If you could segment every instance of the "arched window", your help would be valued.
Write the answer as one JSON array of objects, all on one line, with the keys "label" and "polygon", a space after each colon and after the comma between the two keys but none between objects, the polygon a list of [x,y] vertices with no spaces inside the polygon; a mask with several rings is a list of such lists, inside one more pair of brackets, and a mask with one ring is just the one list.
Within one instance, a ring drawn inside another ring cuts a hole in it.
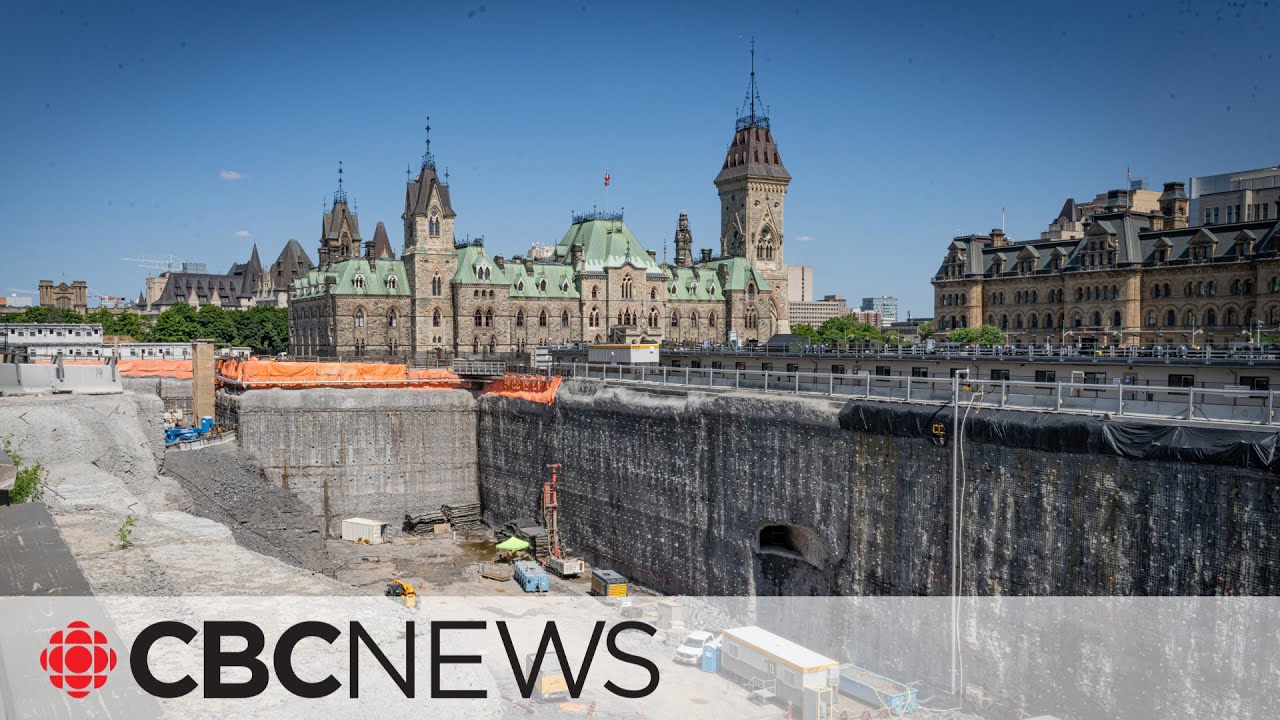
[{"label": "arched window", "polygon": [[1156,327],[1157,317],[1156,311],[1152,310],[1147,313],[1146,326],[1149,327]]},{"label": "arched window", "polygon": [[1191,327],[1195,326],[1195,316],[1193,311],[1187,310],[1184,316],[1184,327]]},{"label": "arched window", "polygon": [[598,308],[592,308],[589,317],[589,327],[599,327],[600,323],[600,314]]},{"label": "arched window", "polygon": [[361,328],[365,326],[365,311],[361,308],[357,308],[354,315],[354,327]]},{"label": "arched window", "polygon": [[483,315],[481,309],[476,309],[474,313],[474,325],[477,327],[481,327],[483,324]]},{"label": "arched window", "polygon": [[690,315],[690,327],[696,329],[698,322],[698,314],[696,311],[692,311]]},{"label": "arched window", "polygon": [[1225,324],[1228,326],[1234,326],[1238,325],[1238,312],[1233,308],[1229,308],[1225,314]]},{"label": "arched window", "polygon": [[591,297],[593,300],[598,298],[598,286],[592,284],[591,291]]},{"label": "arched window", "polygon": [[659,313],[657,308],[651,308],[649,315],[648,322],[648,326],[652,328],[657,328],[659,325]]},{"label": "arched window", "polygon": [[1117,310],[1113,312],[1112,325],[1114,327],[1121,327],[1123,324],[1121,312]]},{"label": "arched window", "polygon": [[679,315],[678,311],[672,311],[671,316],[671,328],[679,328]]},{"label": "arched window", "polygon": [[748,283],[747,293],[749,298],[754,299],[756,294],[756,287],[754,282]]},{"label": "arched window", "polygon": [[396,291],[398,285],[398,281],[397,277],[393,274],[389,274],[385,280],[385,284],[388,290]]},{"label": "arched window", "polygon": [[656,288],[651,288],[650,293],[650,299],[652,300],[656,300],[657,295],[656,290]]},{"label": "arched window", "polygon": [[1092,318],[1094,327],[1102,327],[1102,316],[1099,311],[1095,311]]},{"label": "arched window", "polygon": [[1051,329],[1054,325],[1053,321],[1053,317],[1051,313],[1047,313],[1044,317],[1044,329]]},{"label": "arched window", "polygon": [[1168,327],[1172,327],[1176,325],[1176,318],[1174,310],[1171,309],[1166,312],[1165,325]]},{"label": "arched window", "polygon": [[1152,298],[1161,298],[1161,287],[1158,283],[1152,286]]},{"label": "arched window", "polygon": [[1015,328],[1019,330],[1023,329],[1023,318],[1020,314],[1015,317]]},{"label": "arched window", "polygon": [[1171,296],[1171,289],[1169,284],[1165,283],[1163,286],[1163,297],[1167,298]]},{"label": "arched window", "polygon": [[437,270],[431,281],[431,288],[433,296],[440,296],[442,293],[442,278]]},{"label": "arched window", "polygon": [[1205,311],[1205,325],[1209,327],[1213,327],[1217,325],[1217,319],[1216,310],[1212,308]]},{"label": "arched window", "polygon": [[624,276],[622,283],[622,298],[627,299],[632,299],[632,280],[630,276]]},{"label": "arched window", "polygon": [[546,279],[544,278],[539,281],[538,286],[539,291],[545,293],[547,285]]},{"label": "arched window", "polygon": [[1035,330],[1039,328],[1039,315],[1032,314],[1029,319],[1030,329]]},{"label": "arched window", "polygon": [[440,310],[441,309],[437,308],[433,310],[432,317],[432,323],[433,327],[440,327],[442,320],[442,315]]},{"label": "arched window", "polygon": [[387,323],[388,327],[392,328],[397,327],[398,321],[397,313],[394,308],[388,312],[387,319]]},{"label": "arched window", "polygon": [[547,327],[547,314],[545,309],[540,311],[539,315],[538,322],[539,327]]},{"label": "arched window", "polygon": [[1213,281],[1209,281],[1206,286],[1206,292],[1209,297],[1213,297],[1216,296],[1216,283]]},{"label": "arched window", "polygon": [[1083,318],[1081,314],[1077,312],[1073,316],[1073,326],[1078,329],[1083,327]]},{"label": "arched window", "polygon": [[1000,320],[1000,328],[1003,330],[1009,330],[1009,320],[1007,315],[1001,315]]},{"label": "arched window", "polygon": [[562,328],[568,328],[570,324],[570,316],[568,310],[563,310],[561,316],[561,324]]},{"label": "arched window", "polygon": [[490,308],[485,311],[484,322],[484,327],[492,327],[493,325],[494,312],[492,308]]},{"label": "arched window", "polygon": [[359,290],[365,290],[365,279],[363,274],[356,274],[353,280],[353,285],[354,289]]},{"label": "arched window", "polygon": [[1246,279],[1244,282],[1244,294],[1249,295],[1253,294],[1254,288],[1253,281],[1250,279]]},{"label": "arched window", "polygon": [[712,328],[716,327],[716,313],[713,311],[709,313],[708,320],[708,326]]},{"label": "arched window", "polygon": [[517,327],[523,327],[524,325],[525,317],[523,309],[519,309],[516,315],[516,319],[515,323]]},{"label": "arched window", "polygon": [[745,327],[748,329],[757,329],[758,320],[756,311],[754,307],[749,307],[746,312],[745,317]]}]

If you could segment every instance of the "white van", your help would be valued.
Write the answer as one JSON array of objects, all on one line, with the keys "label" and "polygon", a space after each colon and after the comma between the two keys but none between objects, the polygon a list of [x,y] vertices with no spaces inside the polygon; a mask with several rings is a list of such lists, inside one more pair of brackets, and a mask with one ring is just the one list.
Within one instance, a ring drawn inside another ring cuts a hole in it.
[{"label": "white van", "polygon": [[703,647],[709,643],[713,637],[711,633],[704,631],[695,631],[690,633],[682,640],[675,653],[674,661],[683,664],[696,665],[701,657]]}]

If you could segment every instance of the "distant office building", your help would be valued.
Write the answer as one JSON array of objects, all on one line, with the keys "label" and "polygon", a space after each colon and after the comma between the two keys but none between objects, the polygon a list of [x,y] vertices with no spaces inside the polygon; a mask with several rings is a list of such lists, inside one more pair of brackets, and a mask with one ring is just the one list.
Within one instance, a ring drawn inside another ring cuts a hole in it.
[{"label": "distant office building", "polygon": [[63,281],[56,285],[50,280],[41,280],[38,287],[41,306],[73,311],[82,314],[87,312],[88,289],[86,281],[75,281],[69,285]]},{"label": "distant office building", "polygon": [[866,311],[873,311],[877,313],[881,316],[881,327],[886,327],[897,320],[898,304],[898,299],[895,297],[883,296],[877,297],[867,297],[862,299],[861,306],[861,310]]},{"label": "distant office building", "polygon": [[1280,200],[1280,166],[1210,176],[1189,178],[1190,219],[1192,224],[1206,226],[1274,219],[1276,202]]},{"label": "distant office building", "polygon": [[906,320],[890,323],[888,326],[889,331],[897,335],[903,343],[915,343],[920,341],[919,330],[920,326],[926,323],[932,323],[933,318],[929,317],[916,318],[912,319],[909,312]]},{"label": "distant office building", "polygon": [[878,311],[872,310],[858,310],[848,313],[852,316],[859,322],[881,328],[885,327],[885,323],[882,315]]},{"label": "distant office building", "polygon": [[820,301],[792,301],[789,305],[789,315],[792,326],[799,323],[807,324],[815,328],[827,320],[837,317],[841,317],[850,314],[846,299],[838,295],[827,295]]},{"label": "distant office building", "polygon": [[790,302],[813,302],[813,266],[788,265],[787,269],[788,283],[788,298]]}]

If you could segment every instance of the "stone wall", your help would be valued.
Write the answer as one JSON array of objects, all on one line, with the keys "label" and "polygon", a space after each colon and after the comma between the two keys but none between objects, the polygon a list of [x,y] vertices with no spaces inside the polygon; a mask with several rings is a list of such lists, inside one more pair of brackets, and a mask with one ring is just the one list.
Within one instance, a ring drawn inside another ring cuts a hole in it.
[{"label": "stone wall", "polygon": [[267,480],[292,491],[316,512],[318,525],[334,536],[340,535],[342,519],[357,516],[383,520],[398,528],[406,513],[418,513],[447,504],[477,502],[476,402],[467,391],[439,390],[337,389],[287,390],[255,390],[241,395],[219,394],[219,417],[237,422],[241,447],[260,465]]}]

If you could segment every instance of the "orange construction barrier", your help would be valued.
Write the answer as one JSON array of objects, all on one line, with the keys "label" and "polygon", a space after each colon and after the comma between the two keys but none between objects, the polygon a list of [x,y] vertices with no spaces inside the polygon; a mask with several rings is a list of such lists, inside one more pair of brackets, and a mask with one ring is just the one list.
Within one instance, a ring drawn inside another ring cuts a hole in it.
[{"label": "orange construction barrier", "polygon": [[228,359],[217,362],[217,375],[225,383],[243,386],[249,389],[278,387],[287,388],[330,387],[394,387],[428,389],[447,389],[463,387],[464,383],[452,371],[437,369],[411,369],[402,364],[340,362],[289,362],[251,359],[245,360]]},{"label": "orange construction barrier", "polygon": [[548,405],[554,404],[556,393],[563,379],[558,376],[549,377],[541,376],[513,376],[509,375],[502,379],[490,381],[485,384],[482,394],[495,394],[505,397],[515,398]]},{"label": "orange construction barrier", "polygon": [[122,377],[143,378],[171,378],[181,380],[191,380],[193,373],[191,359],[120,359],[117,364]]}]

